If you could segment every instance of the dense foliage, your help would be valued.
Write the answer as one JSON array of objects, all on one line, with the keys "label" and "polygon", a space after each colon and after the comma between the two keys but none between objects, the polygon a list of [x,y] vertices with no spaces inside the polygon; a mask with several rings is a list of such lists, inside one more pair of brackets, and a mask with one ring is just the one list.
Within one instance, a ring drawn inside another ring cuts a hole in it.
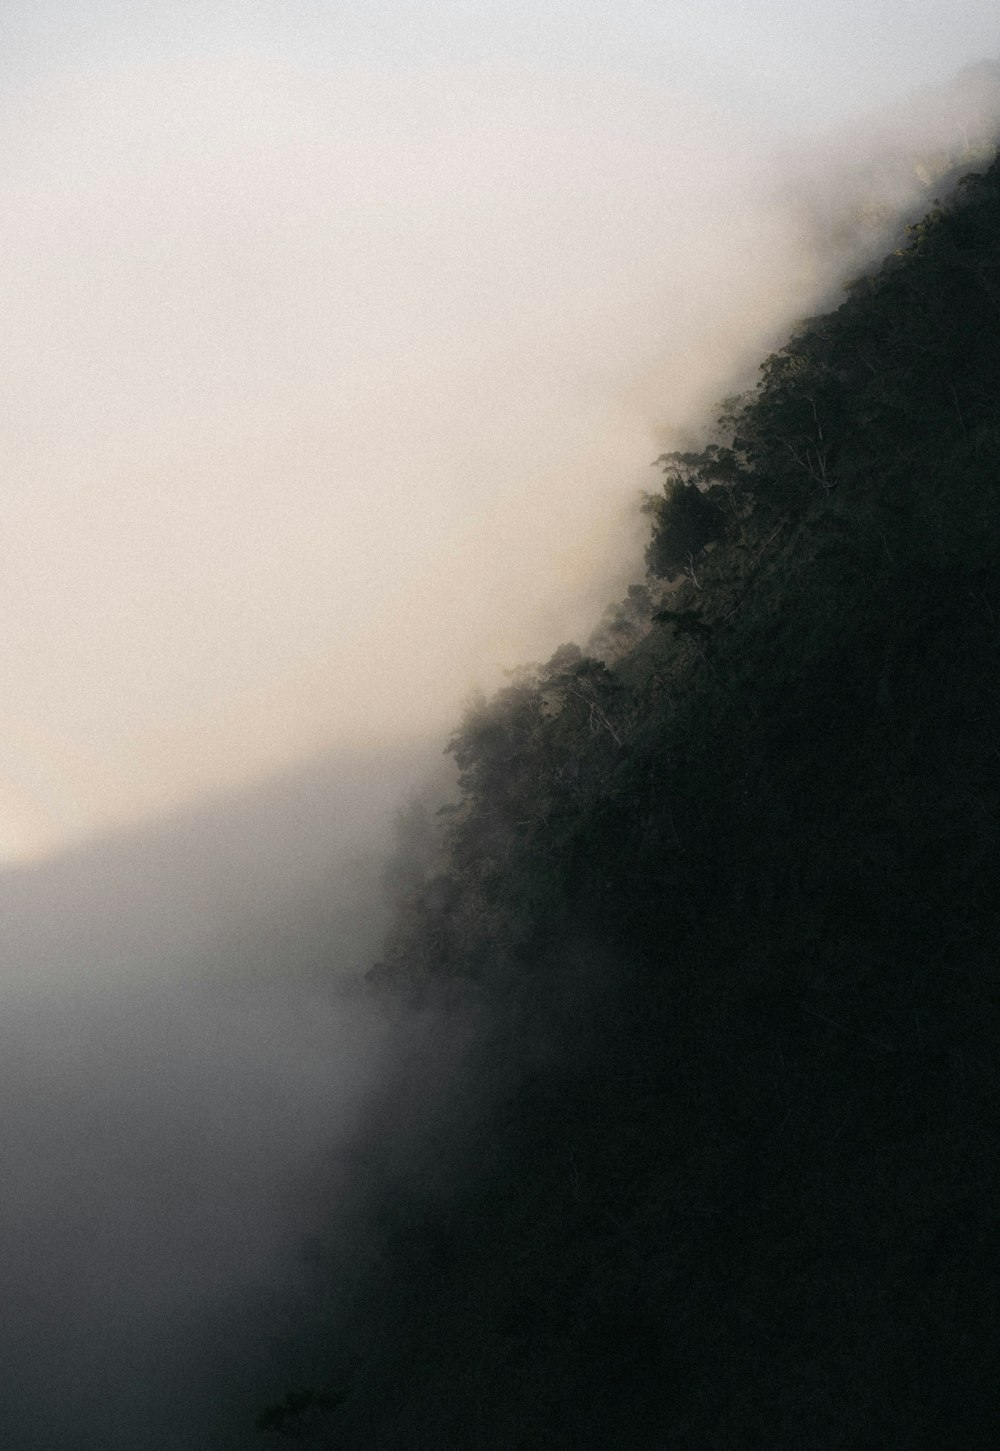
[{"label": "dense foliage", "polygon": [[911,229],[906,245],[764,363],[756,390],[728,404],[717,440],[702,452],[664,457],[664,492],[651,500],[650,576],[603,623],[588,652],[565,645],[544,665],[519,671],[493,700],[475,700],[451,741],[461,795],[400,893],[402,915],[373,979],[402,991],[471,982],[493,1026],[480,1043],[493,1102],[429,1158],[421,1189],[394,1200],[379,1270],[330,1356],[347,1396],[315,1434],[329,1446],[479,1451],[554,1448],[954,1448],[992,1445],[997,1429],[994,1202],[1000,834],[1000,166],[993,164]]}]

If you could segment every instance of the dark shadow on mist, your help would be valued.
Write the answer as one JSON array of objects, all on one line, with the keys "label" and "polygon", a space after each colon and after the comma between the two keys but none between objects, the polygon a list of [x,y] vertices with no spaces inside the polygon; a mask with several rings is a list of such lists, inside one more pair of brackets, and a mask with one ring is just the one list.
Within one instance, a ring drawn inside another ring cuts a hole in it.
[{"label": "dark shadow on mist", "polygon": [[422,746],[331,756],[277,780],[150,827],[94,842],[50,861],[0,875],[0,1161],[3,1181],[0,1202],[0,1444],[12,1451],[168,1451],[254,1445],[253,1413],[298,1370],[282,1339],[301,1321],[311,1278],[303,1247],[338,1189],[337,1145],[349,1137],[393,1053],[396,1026],[356,992],[356,975],[372,958],[386,919],[380,874],[394,810],[426,773],[440,751]]}]

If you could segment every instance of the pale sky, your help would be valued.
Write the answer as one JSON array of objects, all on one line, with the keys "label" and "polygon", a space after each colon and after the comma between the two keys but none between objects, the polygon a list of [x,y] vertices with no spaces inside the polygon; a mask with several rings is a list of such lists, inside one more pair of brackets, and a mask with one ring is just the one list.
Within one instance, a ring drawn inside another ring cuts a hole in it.
[{"label": "pale sky", "polygon": [[810,298],[823,277],[771,203],[775,166],[793,145],[1000,52],[996,3],[719,4],[715,3],[364,3],[47,4],[6,4],[0,24],[0,306],[3,312],[0,543],[0,856],[29,856],[280,766],[331,742],[447,729],[467,688],[588,628],[639,543],[628,513],[663,439],[700,421],[732,373]]}]

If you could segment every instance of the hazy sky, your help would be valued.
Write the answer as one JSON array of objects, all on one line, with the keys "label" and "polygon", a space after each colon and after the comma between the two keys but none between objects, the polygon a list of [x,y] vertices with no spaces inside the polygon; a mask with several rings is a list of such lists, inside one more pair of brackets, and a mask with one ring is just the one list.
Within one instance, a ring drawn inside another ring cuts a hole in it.
[{"label": "hazy sky", "polygon": [[0,544],[0,855],[23,856],[269,768],[337,739],[383,739],[445,726],[467,686],[586,627],[635,542],[626,516],[663,438],[691,421],[816,280],[787,226],[766,204],[768,177],[790,143],[1000,51],[996,3],[757,4],[434,0],[429,3],[8,3],[0,21],[0,304],[3,313]]}]

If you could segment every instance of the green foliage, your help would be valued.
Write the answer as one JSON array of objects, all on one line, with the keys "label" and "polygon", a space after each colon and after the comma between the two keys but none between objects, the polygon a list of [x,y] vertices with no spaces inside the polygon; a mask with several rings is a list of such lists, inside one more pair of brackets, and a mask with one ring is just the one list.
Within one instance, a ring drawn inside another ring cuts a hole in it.
[{"label": "green foliage", "polygon": [[[411,1285],[366,1337],[377,1368],[338,1420],[336,1446],[574,1447],[906,1448],[990,1444],[996,1319],[979,1268],[992,1249],[992,1060],[1000,1019],[996,972],[1000,854],[1000,392],[1000,169],[995,163],[911,230],[907,243],[827,316],[809,320],[762,368],[758,388],[724,407],[725,444],[664,458],[665,493],[651,502],[650,577],[610,617],[625,644],[588,654],[569,644],[469,707],[449,746],[460,771],[460,802],[445,817],[436,871],[417,887],[390,954],[396,980],[475,981],[495,1006],[490,1052],[507,1052],[506,1094],[473,1134],[467,1176],[446,1212],[430,1197],[415,1241],[436,1246],[432,1264],[400,1248],[391,1281]],[[406,1403],[398,1421],[377,1412],[389,1389]]]},{"label": "green foliage", "polygon": [[718,540],[725,526],[725,511],[715,496],[719,491],[707,489],[697,481],[700,465],[709,475],[712,462],[707,455],[671,454],[661,457],[666,477],[662,497],[646,495],[643,510],[652,516],[653,523],[651,539],[646,552],[647,565],[654,576],[672,581],[685,571],[693,571],[695,560],[709,544]]},{"label": "green foliage", "polygon": [[635,647],[648,631],[654,607],[653,592],[646,583],[630,585],[624,599],[608,607],[588,643],[588,652],[605,663],[612,664]]},{"label": "green foliage", "polygon": [[[522,667],[493,699],[475,698],[448,746],[459,768],[460,801],[444,821],[441,867],[409,906],[409,930],[397,934],[391,955],[402,972],[407,959],[434,973],[516,971],[516,960],[548,933],[573,893],[584,861],[597,860],[612,818],[629,834],[635,793],[653,779],[680,804],[711,779],[713,798],[724,799],[749,772],[786,770],[766,763],[762,736],[751,746],[746,723],[795,719],[803,742],[822,741],[801,767],[822,774],[823,751],[858,751],[869,702],[890,690],[889,665],[927,612],[916,600],[929,581],[964,572],[977,608],[985,610],[997,557],[1000,426],[995,380],[1000,374],[1000,184],[996,163],[984,175],[965,178],[955,199],[910,228],[908,242],[827,316],[808,320],[764,365],[755,391],[727,401],[719,424],[730,441],[661,457],[665,490],[645,505],[651,517],[650,577],[607,615],[588,656],[566,644],[543,666]],[[677,835],[676,818],[665,826],[656,797],[642,829],[656,842]]]},{"label": "green foliage", "polygon": [[[443,818],[443,857],[422,888],[417,884],[388,954],[397,977],[421,963],[420,974],[515,975],[517,958],[544,937],[572,894],[581,864],[597,853],[609,820],[627,814],[644,773],[663,782],[668,740],[685,766],[670,788],[680,802],[691,796],[697,772],[725,796],[731,755],[745,735],[745,722],[784,710],[830,744],[835,726],[851,746],[865,689],[881,699],[893,632],[906,630],[911,585],[962,568],[978,578],[994,568],[997,553],[1000,336],[1000,189],[996,164],[985,175],[966,178],[955,200],[911,227],[907,245],[851,291],[834,313],[804,322],[785,346],[764,362],[756,390],[726,402],[720,424],[730,442],[663,456],[664,492],[645,503],[652,522],[648,579],[607,615],[588,655],[566,644],[543,666],[522,667],[492,699],[472,699],[448,747],[459,768],[460,803]],[[646,819],[651,840],[676,832],[658,820],[656,808]],[[805,679],[812,683],[802,707],[791,704]],[[883,608],[882,643],[872,639]],[[736,778],[752,768],[733,763]],[[878,679],[861,685],[869,667]]]}]

